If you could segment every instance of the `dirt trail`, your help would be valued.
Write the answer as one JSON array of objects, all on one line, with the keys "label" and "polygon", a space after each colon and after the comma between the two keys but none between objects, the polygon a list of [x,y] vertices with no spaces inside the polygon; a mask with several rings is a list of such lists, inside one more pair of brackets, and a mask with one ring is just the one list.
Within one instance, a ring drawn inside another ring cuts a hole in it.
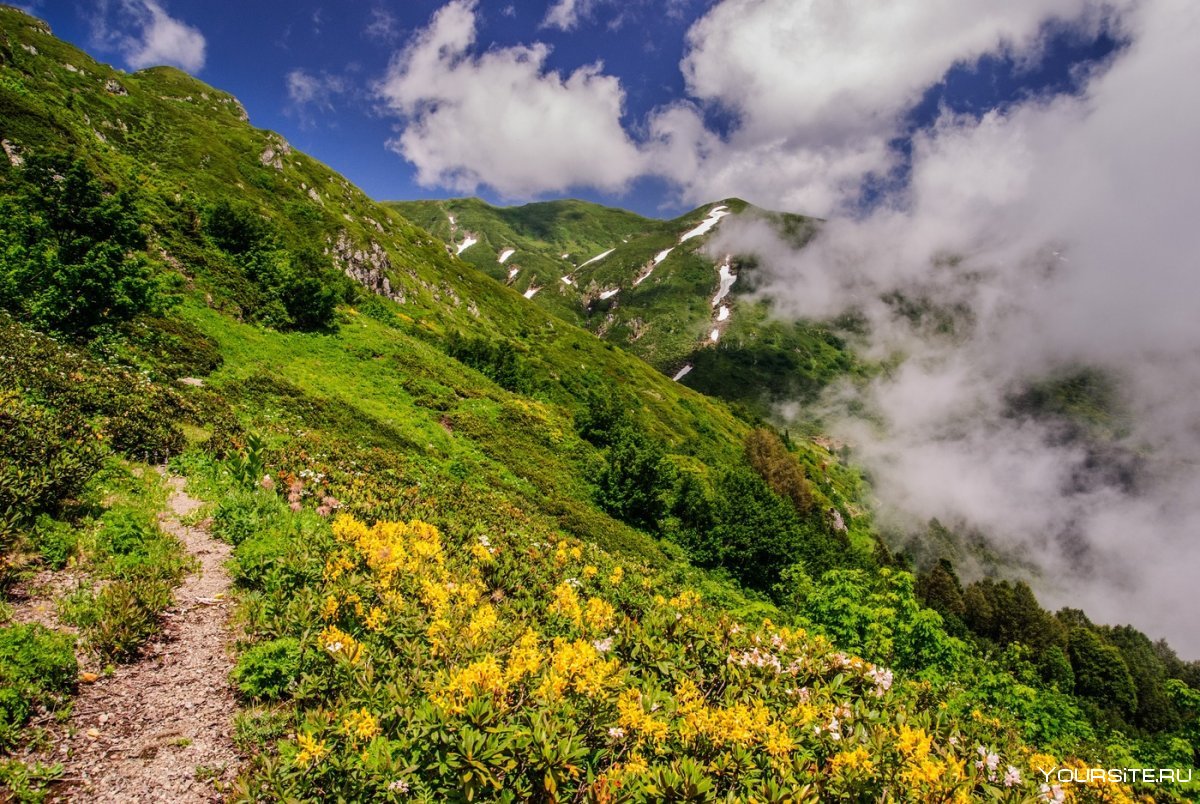
[{"label": "dirt trail", "polygon": [[221,800],[214,781],[229,781],[236,772],[239,758],[232,742],[232,719],[236,703],[228,678],[231,667],[227,595],[231,582],[225,566],[232,548],[214,539],[205,527],[187,527],[180,521],[202,504],[183,491],[183,478],[170,477],[169,512],[161,516],[161,527],[181,540],[187,552],[198,560],[199,567],[176,591],[175,603],[165,616],[164,630],[147,646],[137,663],[119,667],[113,676],[80,687],[69,726],[51,760],[64,763],[64,782],[56,792],[74,801],[103,802],[204,802]]}]

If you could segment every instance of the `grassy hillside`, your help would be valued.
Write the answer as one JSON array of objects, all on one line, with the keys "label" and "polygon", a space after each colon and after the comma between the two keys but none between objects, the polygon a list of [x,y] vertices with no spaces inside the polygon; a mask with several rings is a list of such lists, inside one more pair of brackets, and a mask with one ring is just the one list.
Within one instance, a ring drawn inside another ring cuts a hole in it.
[{"label": "grassy hillside", "polygon": [[[1193,669],[1143,637],[1044,612],[1018,588],[960,586],[951,569],[918,579],[876,542],[861,477],[818,443],[757,427],[642,361],[451,254],[433,235],[244,119],[235,99],[171,69],[120,73],[55,39],[33,17],[0,7],[0,357],[0,531],[6,600],[31,577],[79,565],[93,582],[42,631],[14,621],[0,627],[0,734],[6,750],[38,746],[40,724],[69,706],[78,662],[135,660],[180,574],[177,551],[151,523],[158,492],[148,465],[167,461],[209,505],[214,533],[233,544],[241,626],[235,682],[242,702],[235,729],[247,762],[231,795],[239,800],[570,799],[625,800],[1026,799],[1039,794],[1039,767],[1139,761],[1163,767],[1194,761],[1200,698]],[[630,241],[588,268],[588,285],[624,281],[631,297],[664,295],[693,268],[699,314],[712,315],[713,265],[677,242],[709,209],[640,232],[644,218],[570,204],[512,215],[511,232],[589,250],[616,236]],[[33,799],[55,769],[11,760],[0,766],[6,794]],[[644,248],[676,248],[634,292],[627,284]],[[797,331],[779,332],[739,307],[771,349],[789,351]],[[1130,787],[1105,784],[1068,791],[1082,800],[1128,800]],[[63,626],[73,621],[99,635],[73,645]],[[564,224],[575,209],[592,222]],[[1166,799],[1186,788],[1154,787]]]},{"label": "grassy hillside", "polygon": [[[811,236],[818,222],[812,219],[763,211],[734,198],[710,204],[672,220],[647,219],[625,211],[575,200],[551,201],[501,209],[472,198],[443,201],[388,202],[389,206],[441,238],[450,249],[483,272],[523,293],[546,309],[635,354],[683,384],[765,414],[775,402],[810,399],[835,377],[862,370],[841,337],[829,324],[784,322],[771,317],[769,303],[752,298],[755,264],[736,255],[708,254],[706,244],[727,216],[765,216],[800,243]],[[737,277],[722,295],[722,265],[729,256],[725,277]]]}]

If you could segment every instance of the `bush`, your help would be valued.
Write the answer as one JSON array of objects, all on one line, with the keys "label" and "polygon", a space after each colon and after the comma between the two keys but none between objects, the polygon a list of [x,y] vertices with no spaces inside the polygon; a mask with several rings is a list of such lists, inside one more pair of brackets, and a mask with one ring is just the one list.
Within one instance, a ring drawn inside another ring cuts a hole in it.
[{"label": "bush", "polygon": [[292,637],[283,637],[256,645],[241,654],[233,671],[233,678],[240,692],[249,699],[279,700],[285,697],[300,671],[301,647],[299,640]]},{"label": "bush", "polygon": [[776,494],[790,501],[800,514],[807,513],[813,506],[812,496],[808,481],[798,461],[787,449],[776,433],[765,428],[755,428],[745,438],[745,455],[748,463]]},{"label": "bush", "polygon": [[166,308],[168,298],[155,276],[156,271],[142,252],[147,243],[133,196],[125,188],[111,193],[83,161],[54,153],[33,156],[18,172],[17,194],[0,200],[0,305],[38,327],[71,334],[87,334],[101,324],[119,322],[147,312],[158,312]]},{"label": "bush", "polygon": [[97,538],[97,567],[103,577],[127,581],[154,580],[177,581],[185,572],[188,563],[175,539],[161,531],[155,524],[146,521],[136,512],[118,509],[106,513]]},{"label": "bush", "polygon": [[648,531],[657,529],[659,521],[667,511],[669,495],[674,485],[674,468],[666,458],[662,445],[632,426],[624,426],[614,436],[606,454],[606,463],[597,481],[598,493],[597,500],[604,509],[617,518]]},{"label": "bush", "polygon": [[47,566],[53,569],[61,569],[75,552],[78,544],[78,531],[71,525],[44,515],[39,517],[31,533],[33,544]]},{"label": "bush", "polygon": [[447,343],[446,351],[449,356],[479,371],[504,389],[514,393],[529,394],[533,388],[532,371],[524,358],[511,341],[492,341],[485,337],[465,336],[456,331],[451,334]]},{"label": "bush", "polygon": [[112,367],[67,347],[53,339],[0,316],[0,351],[7,359],[0,363],[0,401],[6,388],[17,393],[9,396],[28,406],[43,405],[54,410],[54,421],[68,429],[63,444],[83,446],[91,439],[91,449],[98,449],[97,429],[113,448],[135,459],[157,460],[180,451],[186,443],[177,422],[187,414],[188,406],[176,391],[153,383],[145,376]]},{"label": "bush", "polygon": [[82,418],[67,411],[55,411],[25,401],[15,393],[0,390],[0,512],[11,509],[21,518],[29,518],[39,513],[57,511],[65,501],[77,495],[89,479],[99,470],[104,452],[95,432]]},{"label": "bush", "polygon": [[225,494],[220,500],[213,515],[213,535],[235,546],[239,545],[260,531],[272,516],[279,513],[282,505],[279,499],[273,494],[266,492],[244,491],[236,491]]},{"label": "bush", "polygon": [[61,696],[73,688],[78,670],[74,649],[74,639],[70,635],[53,631],[37,624],[0,627],[0,747],[11,746],[35,705],[53,706]]},{"label": "bush", "polygon": [[171,585],[163,581],[139,580],[135,581],[115,581],[105,586],[95,599],[92,623],[85,631],[87,644],[103,661],[127,661],[135,657],[140,646],[160,628],[159,615],[171,602]]}]

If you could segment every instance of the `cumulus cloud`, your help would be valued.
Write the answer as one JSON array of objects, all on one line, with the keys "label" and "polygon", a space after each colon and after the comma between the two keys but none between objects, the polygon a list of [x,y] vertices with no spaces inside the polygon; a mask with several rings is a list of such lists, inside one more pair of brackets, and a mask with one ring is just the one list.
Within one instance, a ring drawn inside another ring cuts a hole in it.
[{"label": "cumulus cloud", "polygon": [[[1188,606],[1200,566],[1200,324],[1193,302],[1200,292],[1200,230],[1192,220],[1200,204],[1200,108],[1182,101],[1200,67],[1200,9],[1185,0],[1148,0],[1125,11],[1117,24],[1130,45],[1090,77],[1080,97],[1038,98],[978,117],[943,114],[935,126],[914,138],[911,179],[901,194],[865,218],[832,220],[811,245],[797,252],[763,228],[724,223],[715,248],[757,252],[761,258],[761,289],[785,315],[824,318],[853,308],[870,323],[867,347],[877,355],[903,355],[902,364],[862,389],[841,389],[879,415],[883,425],[843,415],[834,422],[871,470],[875,493],[895,521],[921,522],[931,517],[981,531],[1044,570],[1035,585],[1048,604],[1081,606],[1101,622],[1132,622],[1154,636],[1163,635],[1191,658],[1200,656],[1200,639]],[[1008,401],[1031,381],[1078,366],[1099,367],[1118,379],[1130,417],[1129,432],[1104,447],[1063,436],[1060,426],[1014,415]],[[953,332],[897,313],[895,296],[931,300],[952,314]],[[809,102],[813,109],[827,108],[836,92]],[[853,129],[862,118],[849,112],[838,124]]]},{"label": "cumulus cloud", "polygon": [[94,31],[101,43],[120,52],[132,69],[140,69],[160,65],[172,65],[192,73],[199,72],[204,67],[206,56],[206,39],[198,29],[169,15],[163,5],[155,0],[120,0],[115,9],[120,19],[115,31],[108,26],[108,2],[102,3]]},{"label": "cumulus cloud", "polygon": [[377,90],[386,107],[404,118],[403,132],[388,145],[416,165],[421,184],[446,186],[468,193],[485,184],[510,197],[525,197],[582,185],[617,191],[644,169],[644,157],[621,126],[624,93],[616,78],[604,74],[600,64],[585,66],[565,76],[545,67],[550,48],[542,43],[476,52],[476,7],[472,0],[455,0],[436,12],[431,22],[392,61]]},{"label": "cumulus cloud", "polygon": [[[540,43],[477,53],[475,2],[454,0],[398,55],[381,87],[384,98],[407,122],[393,147],[416,165],[421,181],[467,191],[488,183],[505,194],[527,196],[584,184],[612,191],[638,175],[660,175],[676,185],[681,201],[698,203],[737,194],[763,205],[827,216],[854,206],[865,183],[890,175],[901,159],[891,144],[904,133],[905,116],[925,92],[957,64],[972,63],[988,53],[1036,61],[1047,25],[1100,26],[1127,0],[1016,0],[999,6],[989,0],[941,0],[880,3],[876,0],[722,0],[692,25],[681,67],[687,95],[623,126],[623,91],[618,80],[594,64],[566,76],[545,69],[548,47]],[[556,0],[548,8],[542,26],[568,31],[590,18],[606,0]],[[735,122],[723,132],[706,123],[713,111],[731,116]],[[507,116],[498,108],[506,100],[513,105]],[[536,159],[526,162],[536,142]]]},{"label": "cumulus cloud", "polygon": [[545,27],[557,28],[564,31],[568,31],[577,27],[584,16],[589,13],[596,4],[596,0],[556,0],[548,9],[542,24]]},{"label": "cumulus cloud", "polygon": [[[972,64],[985,54],[1004,54],[1017,59],[1035,59],[1048,24],[1101,25],[1114,6],[1089,0],[1025,0],[1001,4],[980,0],[944,0],[880,3],[875,0],[723,0],[692,26],[682,69],[693,105],[659,113],[651,126],[666,146],[658,150],[668,165],[679,160],[668,152],[681,149],[695,160],[688,171],[665,172],[680,185],[683,197],[693,203],[740,193],[764,205],[824,215],[840,212],[855,203],[865,181],[890,174],[899,158],[889,144],[903,133],[905,114],[956,64]],[[735,115],[737,123],[724,138],[703,130],[701,110],[713,107]]]}]

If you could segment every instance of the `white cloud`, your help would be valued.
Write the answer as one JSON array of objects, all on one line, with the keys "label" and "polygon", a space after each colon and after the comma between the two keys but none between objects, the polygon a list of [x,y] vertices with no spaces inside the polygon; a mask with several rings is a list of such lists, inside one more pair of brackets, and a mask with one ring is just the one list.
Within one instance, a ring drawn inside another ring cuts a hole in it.
[{"label": "white cloud", "polygon": [[[973,63],[986,54],[1005,53],[1022,60],[1038,53],[1045,25],[1054,21],[1096,25],[1107,13],[1099,0],[1028,0],[999,4],[984,0],[937,0],[881,3],[875,0],[724,0],[693,25],[688,35],[689,50],[681,65],[689,94],[701,108],[711,106],[733,114],[737,122],[725,138],[708,135],[701,149],[681,130],[694,133],[700,125],[698,110],[690,121],[675,108],[659,114],[650,127],[678,148],[701,155],[690,171],[666,173],[680,185],[684,199],[697,202],[738,193],[766,205],[825,215],[836,213],[856,200],[864,180],[890,173],[898,157],[887,144],[902,132],[904,114],[956,64]],[[668,165],[681,157],[663,156]]]},{"label": "white cloud", "polygon": [[346,91],[346,83],[341,77],[323,72],[318,74],[311,73],[303,69],[294,69],[285,76],[289,101],[296,107],[302,109],[312,107],[323,110],[332,110],[334,98]]},{"label": "white cloud", "polygon": [[595,0],[556,0],[548,9],[542,24],[545,27],[557,28],[564,31],[572,30],[578,26],[582,17],[586,15],[595,4]]},{"label": "white cloud", "polygon": [[121,29],[137,31],[135,35],[118,34],[110,37],[133,70],[160,65],[172,65],[192,73],[200,71],[206,62],[206,39],[199,30],[169,15],[157,0],[121,0],[120,9],[124,16]]},{"label": "white cloud", "polygon": [[[865,182],[890,174],[900,159],[889,144],[902,133],[905,113],[957,63],[972,63],[986,53],[1004,53],[1019,59],[1036,60],[1047,23],[1097,26],[1124,0],[1021,0],[999,5],[989,0],[905,0],[883,3],[873,0],[722,0],[692,26],[682,66],[688,97],[657,109],[633,126],[643,137],[636,142],[622,123],[623,92],[618,80],[593,65],[565,77],[545,69],[548,47],[542,44],[475,52],[475,3],[455,0],[439,10],[432,23],[396,58],[383,84],[383,97],[408,123],[393,147],[416,164],[421,181],[470,191],[483,182],[512,195],[533,195],[582,184],[612,190],[639,174],[661,175],[676,184],[681,200],[696,203],[737,194],[763,205],[827,216],[855,203]],[[607,0],[557,0],[548,7],[542,26],[572,31]],[[705,112],[712,108],[732,114],[735,122],[722,134],[705,125]],[[511,101],[512,112],[503,113],[504,99]]]},{"label": "white cloud", "polygon": [[363,33],[369,38],[385,42],[395,41],[400,35],[399,23],[395,16],[384,7],[374,7],[370,13],[370,19]]},{"label": "white cloud", "polygon": [[388,145],[416,165],[421,184],[448,186],[465,193],[485,184],[510,197],[526,197],[582,184],[616,191],[644,169],[644,159],[621,125],[624,94],[617,79],[602,73],[601,64],[589,65],[566,75],[545,69],[549,48],[543,44],[492,49],[477,54],[475,2],[455,0],[438,11],[431,22],[393,60],[377,91],[387,107],[405,119],[404,131]]},{"label": "white cloud", "polygon": [[[796,253],[764,231],[723,224],[714,248],[755,250],[763,256],[764,290],[789,315],[824,317],[855,307],[870,320],[875,354],[905,354],[905,364],[875,381],[859,396],[889,424],[884,432],[850,417],[839,424],[871,469],[875,490],[892,516],[932,517],[981,529],[1047,571],[1036,586],[1048,604],[1081,606],[1100,622],[1131,622],[1154,636],[1163,635],[1190,657],[1200,656],[1200,634],[1181,600],[1190,599],[1200,563],[1200,318],[1194,313],[1200,280],[1194,269],[1200,238],[1193,216],[1200,207],[1200,107],[1180,101],[1191,93],[1191,76],[1200,73],[1200,8],[1185,0],[1148,0],[1128,10],[1121,23],[1131,44],[1088,80],[1082,96],[1030,100],[1007,111],[966,118],[944,113],[935,127],[915,138],[911,180],[903,196],[862,220],[833,220],[811,246]],[[1005,400],[1031,379],[1078,364],[1102,367],[1121,379],[1134,423],[1114,450],[1098,453],[1042,424],[1010,416]],[[955,337],[911,325],[880,298],[896,291],[968,310]]]}]

